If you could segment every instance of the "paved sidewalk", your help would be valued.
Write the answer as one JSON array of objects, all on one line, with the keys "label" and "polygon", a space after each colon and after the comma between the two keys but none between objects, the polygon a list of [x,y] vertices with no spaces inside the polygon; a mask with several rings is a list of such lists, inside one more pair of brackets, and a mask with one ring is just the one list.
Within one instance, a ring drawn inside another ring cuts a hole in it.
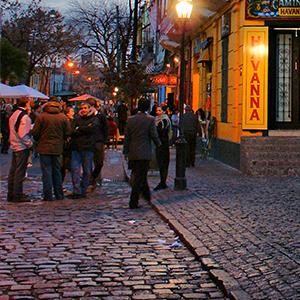
[{"label": "paved sidewalk", "polygon": [[[243,175],[237,171],[211,159],[203,161],[198,157],[195,168],[187,168],[186,173],[188,190],[182,191],[174,191],[174,169],[175,155],[173,150],[168,183],[171,188],[166,190],[153,193],[153,205],[156,209],[170,224],[200,260],[204,266],[226,291],[231,298],[243,300],[248,299],[300,299],[300,183],[300,177],[252,177]],[[150,176],[151,186],[155,187],[158,179]]]}]

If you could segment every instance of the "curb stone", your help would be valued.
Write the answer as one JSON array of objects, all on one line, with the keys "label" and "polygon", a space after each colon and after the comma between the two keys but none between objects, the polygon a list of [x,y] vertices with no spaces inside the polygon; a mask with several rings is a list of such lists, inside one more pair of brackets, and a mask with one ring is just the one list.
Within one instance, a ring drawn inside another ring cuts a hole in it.
[{"label": "curb stone", "polygon": [[209,250],[197,239],[173,217],[161,203],[152,195],[151,205],[158,214],[165,220],[181,239],[188,248],[195,256],[201,263],[204,269],[208,271],[211,278],[215,281],[226,296],[233,300],[251,300],[252,298],[242,289],[237,281],[217,264],[214,260],[210,254]]}]

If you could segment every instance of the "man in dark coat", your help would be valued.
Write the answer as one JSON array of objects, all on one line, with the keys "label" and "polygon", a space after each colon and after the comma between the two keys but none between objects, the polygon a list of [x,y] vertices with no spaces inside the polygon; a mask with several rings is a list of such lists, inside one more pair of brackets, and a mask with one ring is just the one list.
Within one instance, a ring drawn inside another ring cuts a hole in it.
[{"label": "man in dark coat", "polygon": [[54,193],[57,200],[61,200],[64,199],[61,171],[61,155],[63,152],[64,143],[71,131],[70,125],[66,115],[61,112],[61,106],[58,102],[58,98],[52,97],[49,102],[48,102],[41,107],[43,112],[36,117],[35,123],[31,133],[34,139],[37,143],[37,151],[40,156],[40,162],[42,171],[43,193],[43,201],[53,201],[52,188],[54,188]]},{"label": "man in dark coat", "polygon": [[125,138],[123,148],[123,154],[128,158],[129,162],[128,166],[132,171],[132,188],[129,205],[130,209],[139,208],[138,202],[139,200],[140,194],[148,201],[152,200],[147,179],[147,175],[149,167],[149,164],[152,158],[151,148],[151,139],[155,142],[156,146],[160,146],[161,142],[159,139],[155,124],[155,118],[146,113],[150,107],[150,101],[144,98],[141,98],[138,103],[138,108],[139,112],[135,115],[128,118],[125,131]]},{"label": "man in dark coat", "polygon": [[185,109],[185,114],[183,114],[182,119],[182,126],[184,134],[184,137],[187,143],[186,148],[186,167],[195,166],[195,160],[196,144],[197,134],[201,135],[201,130],[197,115],[193,113],[192,109],[190,105],[187,105]]},{"label": "man in dark coat", "polygon": [[[91,174],[93,159],[97,138],[96,133],[99,126],[99,119],[95,115],[93,110],[90,104],[84,101],[81,105],[81,109],[78,116],[71,123],[71,130],[72,128],[70,146],[72,151],[71,164],[71,171],[73,186],[73,192],[67,197],[74,199],[85,198],[86,194],[89,184]],[[81,167],[83,172],[81,177]]]}]

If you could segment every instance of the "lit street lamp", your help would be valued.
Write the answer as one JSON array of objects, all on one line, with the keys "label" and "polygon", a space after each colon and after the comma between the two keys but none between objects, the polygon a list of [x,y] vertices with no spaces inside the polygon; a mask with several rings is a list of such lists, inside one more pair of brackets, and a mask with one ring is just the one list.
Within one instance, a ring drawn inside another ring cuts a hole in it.
[{"label": "lit street lamp", "polygon": [[178,18],[183,20],[182,32],[180,54],[180,74],[179,97],[179,112],[180,110],[179,136],[176,142],[176,174],[174,186],[175,190],[182,190],[186,189],[187,181],[185,176],[186,166],[186,142],[184,136],[182,122],[183,111],[184,99],[184,92],[185,70],[185,57],[184,53],[185,37],[185,24],[187,19],[189,19],[191,14],[193,5],[191,0],[179,0],[176,8]]}]

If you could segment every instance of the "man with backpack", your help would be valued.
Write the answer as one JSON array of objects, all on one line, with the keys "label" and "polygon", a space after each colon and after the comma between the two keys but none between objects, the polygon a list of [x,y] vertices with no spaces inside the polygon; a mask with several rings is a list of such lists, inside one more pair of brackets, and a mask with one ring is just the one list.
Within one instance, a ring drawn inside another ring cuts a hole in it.
[{"label": "man with backpack", "polygon": [[26,106],[28,102],[28,98],[24,97],[20,97],[17,101],[18,108],[12,115],[9,120],[10,138],[10,147],[13,152],[11,166],[8,179],[8,188],[7,201],[12,202],[31,202],[23,193],[23,182],[25,177],[27,166],[28,159],[30,151],[29,149],[33,146],[33,142],[31,138],[29,133],[31,129],[31,121],[27,113]]}]

